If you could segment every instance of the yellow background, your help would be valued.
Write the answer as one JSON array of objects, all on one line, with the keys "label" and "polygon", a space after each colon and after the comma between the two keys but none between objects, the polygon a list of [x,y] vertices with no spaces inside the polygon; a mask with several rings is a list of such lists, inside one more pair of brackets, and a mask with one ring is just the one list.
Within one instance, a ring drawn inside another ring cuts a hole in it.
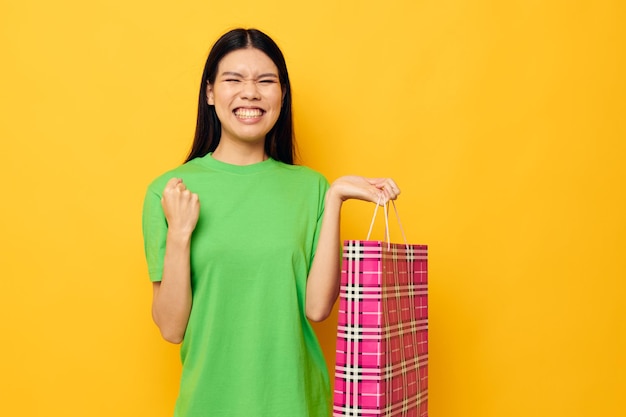
[{"label": "yellow background", "polygon": [[[1,64],[0,69],[0,231],[2,238],[0,300],[0,414],[8,416],[171,416],[179,374],[178,348],[161,340],[150,318],[151,291],[143,258],[140,217],[144,189],[152,178],[181,162],[190,146],[201,70],[211,43],[227,29],[241,25],[261,28],[275,38],[286,55],[293,84],[296,126],[302,162],[333,178],[348,173],[394,177],[404,191],[397,205],[410,241],[430,245],[430,415],[434,417],[626,416],[626,283],[626,160],[625,5],[621,0],[573,1],[394,1],[191,1],[104,0],[86,1],[1,0],[0,5]],[[373,206],[349,201],[344,210],[343,238],[364,238]],[[335,316],[317,328],[332,369]]]}]

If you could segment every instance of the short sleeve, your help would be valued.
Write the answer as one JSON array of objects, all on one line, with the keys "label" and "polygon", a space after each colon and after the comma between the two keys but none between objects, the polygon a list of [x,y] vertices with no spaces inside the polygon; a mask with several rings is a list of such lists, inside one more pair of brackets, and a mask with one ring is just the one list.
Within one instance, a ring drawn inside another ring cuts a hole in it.
[{"label": "short sleeve", "polygon": [[[325,206],[325,202],[326,194],[329,188],[329,184],[325,177],[320,175],[318,184],[317,215],[317,221],[313,240],[311,260],[311,263],[314,257],[316,252],[319,239],[324,212]],[[309,269],[312,264],[312,263],[309,266]]]},{"label": "short sleeve", "polygon": [[148,268],[149,277],[152,282],[156,282],[161,281],[162,276],[168,225],[161,204],[161,196],[148,188],[144,201],[142,217],[142,224],[144,243],[144,247]]}]

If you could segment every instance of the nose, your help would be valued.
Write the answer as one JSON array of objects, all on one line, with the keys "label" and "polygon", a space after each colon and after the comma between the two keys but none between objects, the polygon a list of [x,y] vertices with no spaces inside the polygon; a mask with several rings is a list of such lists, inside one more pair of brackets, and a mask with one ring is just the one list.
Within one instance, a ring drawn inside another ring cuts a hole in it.
[{"label": "nose", "polygon": [[257,84],[254,80],[246,80],[241,83],[242,84],[240,93],[242,98],[252,100],[259,100],[260,96],[259,90]]}]

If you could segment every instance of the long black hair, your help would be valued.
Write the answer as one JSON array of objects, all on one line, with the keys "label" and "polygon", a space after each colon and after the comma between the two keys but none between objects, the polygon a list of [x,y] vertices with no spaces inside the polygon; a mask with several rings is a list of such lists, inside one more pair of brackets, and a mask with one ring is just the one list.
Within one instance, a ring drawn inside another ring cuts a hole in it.
[{"label": "long black hair", "polygon": [[207,101],[207,86],[214,83],[219,63],[226,54],[239,49],[253,48],[264,52],[276,65],[283,94],[283,100],[280,114],[275,124],[267,134],[265,140],[265,151],[267,155],[276,160],[289,164],[294,164],[295,146],[292,115],[292,109],[291,88],[284,56],[275,42],[266,34],[256,29],[247,29],[239,28],[230,31],[220,37],[213,46],[208,56],[203,72],[199,95],[197,123],[194,139],[191,150],[185,162],[187,162],[197,157],[201,157],[215,150],[220,141],[221,133],[221,124],[217,116],[214,106],[209,105]]}]

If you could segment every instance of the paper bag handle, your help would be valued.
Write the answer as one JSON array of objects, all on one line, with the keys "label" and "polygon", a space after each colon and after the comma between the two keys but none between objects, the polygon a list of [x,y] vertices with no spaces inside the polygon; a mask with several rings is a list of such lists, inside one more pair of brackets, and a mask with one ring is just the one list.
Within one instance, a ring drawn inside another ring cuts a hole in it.
[{"label": "paper bag handle", "polygon": [[[389,203],[388,201],[387,203],[383,205],[384,209],[385,221],[385,238],[388,245],[388,250],[390,247],[390,236],[388,218],[388,211],[387,207]],[[404,240],[404,244],[408,246],[408,241],[402,226],[401,222],[394,200],[390,200],[393,206],[400,230]],[[370,240],[371,233],[373,228],[377,213],[378,208],[381,203],[381,197],[379,197],[378,201],[377,201],[372,219],[366,240]]]}]

